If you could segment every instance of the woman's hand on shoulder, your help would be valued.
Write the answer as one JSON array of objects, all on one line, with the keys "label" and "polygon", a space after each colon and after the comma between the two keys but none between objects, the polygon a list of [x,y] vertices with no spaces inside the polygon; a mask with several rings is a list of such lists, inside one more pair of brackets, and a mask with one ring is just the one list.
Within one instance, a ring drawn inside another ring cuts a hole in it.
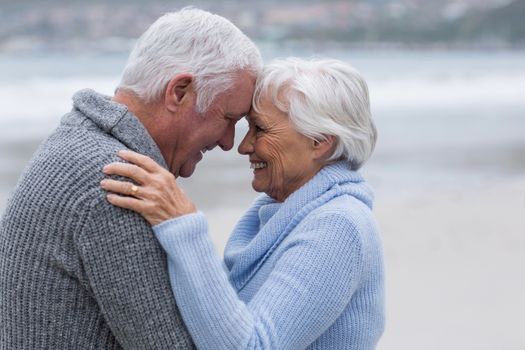
[{"label": "woman's hand on shoulder", "polygon": [[194,204],[178,185],[175,176],[147,156],[132,151],[122,150],[118,152],[118,156],[130,163],[117,162],[106,165],[102,171],[107,175],[115,175],[130,178],[133,182],[120,181],[107,178],[101,181],[101,187],[108,192],[107,198],[110,203],[119,207],[132,210],[140,214],[153,226],[169,219],[196,212],[197,210]]}]

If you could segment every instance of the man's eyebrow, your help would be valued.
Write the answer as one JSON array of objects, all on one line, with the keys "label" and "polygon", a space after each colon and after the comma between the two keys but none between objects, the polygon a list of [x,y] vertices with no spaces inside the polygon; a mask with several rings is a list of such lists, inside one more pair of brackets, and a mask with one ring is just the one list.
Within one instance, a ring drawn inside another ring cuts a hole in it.
[{"label": "man's eyebrow", "polygon": [[249,111],[248,112],[244,112],[236,114],[237,113],[231,113],[227,114],[227,117],[233,119],[237,119],[239,120],[248,115]]},{"label": "man's eyebrow", "polygon": [[247,112],[242,112],[234,116],[237,117],[235,118],[242,119],[243,117],[247,117],[249,113],[249,111],[245,111]]}]

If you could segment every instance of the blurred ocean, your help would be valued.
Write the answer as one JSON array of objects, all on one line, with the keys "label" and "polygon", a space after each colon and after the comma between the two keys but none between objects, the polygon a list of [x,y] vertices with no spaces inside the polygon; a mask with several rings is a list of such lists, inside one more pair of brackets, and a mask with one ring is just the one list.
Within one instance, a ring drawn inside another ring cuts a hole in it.
[{"label": "blurred ocean", "polygon": [[[388,325],[379,349],[525,349],[524,321],[525,307],[523,270],[525,256],[525,51],[438,51],[352,50],[334,49],[318,52],[314,48],[284,49],[265,45],[262,50],[266,60],[286,55],[333,57],[350,62],[364,75],[369,84],[372,108],[379,134],[375,155],[361,170],[376,190],[376,215],[383,233],[387,271]],[[21,171],[41,140],[55,128],[63,114],[71,108],[71,96],[77,90],[88,87],[110,95],[116,85],[126,58],[125,54],[69,56],[57,54],[43,54],[38,56],[0,56],[0,209],[2,211]],[[180,181],[198,206],[208,214],[219,251],[235,221],[256,195],[250,188],[251,171],[246,160],[234,152],[207,152],[194,177]],[[236,141],[239,142],[246,129],[246,123],[238,124]]]},{"label": "blurred ocean", "polygon": [[[350,62],[365,76],[369,84],[372,108],[379,132],[379,139],[375,155],[363,170],[381,191],[400,191],[406,186],[420,188],[437,185],[462,185],[464,181],[477,182],[496,176],[505,178],[523,173],[525,162],[525,51],[377,51],[327,50],[320,55],[313,49],[301,48],[287,51],[268,46],[263,48],[265,59],[288,55],[334,57]],[[0,169],[0,209],[4,207],[7,194],[13,186],[22,168],[39,142],[56,127],[62,115],[70,109],[72,93],[87,86],[109,95],[113,92],[126,59],[125,54],[68,56],[57,54],[38,55],[0,56]],[[247,186],[250,175],[239,155],[214,153],[208,155],[200,167],[205,167],[207,162],[217,162],[216,167],[225,162],[235,163],[235,172],[231,164],[219,172],[227,175],[213,179],[228,187]],[[222,198],[212,203],[207,196],[202,206],[222,205]],[[244,132],[246,125],[240,122],[238,136]]]}]

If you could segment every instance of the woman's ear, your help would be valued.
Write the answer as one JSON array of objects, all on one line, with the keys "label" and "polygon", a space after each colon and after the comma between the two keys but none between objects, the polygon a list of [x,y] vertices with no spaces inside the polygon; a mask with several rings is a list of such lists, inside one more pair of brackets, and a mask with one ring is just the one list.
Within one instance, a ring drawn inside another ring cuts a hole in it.
[{"label": "woman's ear", "polygon": [[325,160],[329,158],[335,146],[336,137],[332,135],[327,135],[324,139],[318,140],[312,140],[313,146],[313,153],[314,159],[321,160]]},{"label": "woman's ear", "polygon": [[179,107],[186,103],[188,103],[194,93],[193,86],[193,82],[194,78],[192,74],[186,73],[182,73],[174,76],[168,83],[165,93],[165,105],[167,109],[171,112],[175,112]]}]

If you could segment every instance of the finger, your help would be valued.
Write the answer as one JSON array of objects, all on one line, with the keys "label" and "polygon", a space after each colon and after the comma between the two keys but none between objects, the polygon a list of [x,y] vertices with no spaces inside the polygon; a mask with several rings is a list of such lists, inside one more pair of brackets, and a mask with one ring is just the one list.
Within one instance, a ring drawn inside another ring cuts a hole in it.
[{"label": "finger", "polygon": [[108,202],[114,205],[122,208],[131,210],[141,214],[145,211],[145,205],[143,201],[139,199],[132,197],[125,197],[114,194],[108,194],[107,197]]},{"label": "finger", "polygon": [[133,164],[116,162],[104,166],[103,172],[108,175],[117,175],[129,178],[140,184],[144,184],[147,180],[149,174],[143,169]]},{"label": "finger", "polygon": [[119,157],[127,161],[136,165],[149,172],[157,172],[161,166],[157,164],[154,160],[149,157],[142,154],[138,153],[128,150],[122,150],[118,152]]},{"label": "finger", "polygon": [[129,182],[121,181],[110,179],[105,179],[100,182],[100,185],[104,190],[124,195],[130,195],[135,197],[140,198],[145,194],[144,189]]}]

